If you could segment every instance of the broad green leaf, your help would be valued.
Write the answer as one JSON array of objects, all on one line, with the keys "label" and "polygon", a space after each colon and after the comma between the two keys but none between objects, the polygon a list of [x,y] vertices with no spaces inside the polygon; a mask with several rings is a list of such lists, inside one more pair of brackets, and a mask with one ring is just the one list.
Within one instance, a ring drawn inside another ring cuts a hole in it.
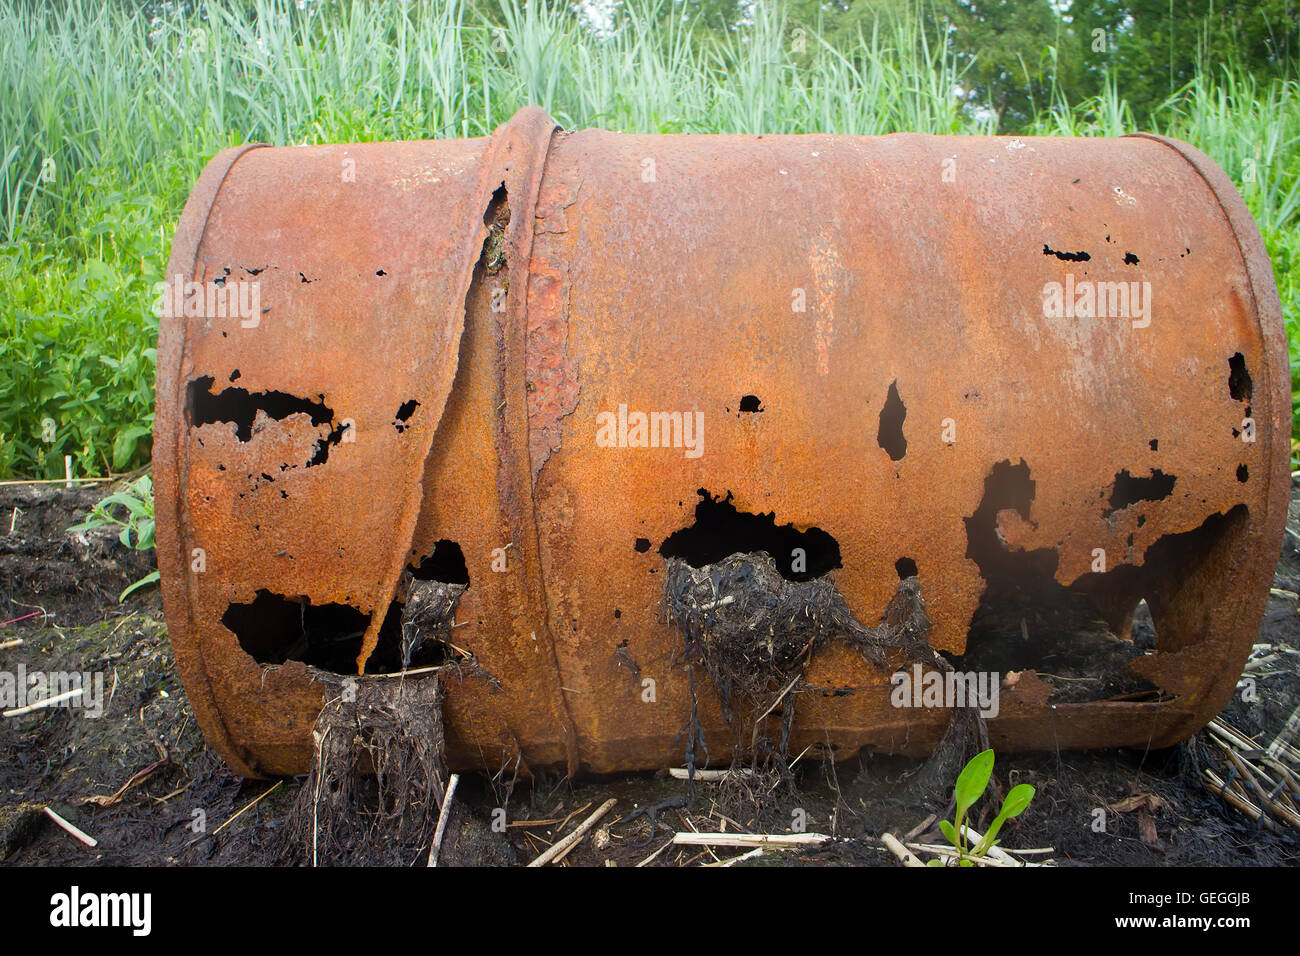
[{"label": "broad green leaf", "polygon": [[960,847],[958,834],[954,825],[950,821],[944,820],[940,820],[939,827],[944,836],[955,849]]},{"label": "broad green leaf", "polygon": [[995,844],[997,835],[1006,821],[1017,816],[1027,808],[1035,793],[1034,787],[1027,784],[1020,784],[1013,788],[1008,793],[1002,808],[989,827],[980,843],[975,849],[975,855],[982,855]]},{"label": "broad green leaf", "polygon": [[979,753],[969,761],[958,776],[955,787],[956,811],[956,819],[960,820],[966,812],[983,794],[991,777],[994,761],[994,751],[990,749]]},{"label": "broad green leaf", "polygon": [[124,602],[127,597],[136,590],[146,586],[160,581],[160,571],[154,570],[142,578],[126,588],[121,594],[119,598],[119,603]]},{"label": "broad green leaf", "polygon": [[1008,792],[1001,811],[999,815],[1007,819],[1017,817],[1028,807],[1036,792],[1034,786],[1027,784],[1018,784]]}]

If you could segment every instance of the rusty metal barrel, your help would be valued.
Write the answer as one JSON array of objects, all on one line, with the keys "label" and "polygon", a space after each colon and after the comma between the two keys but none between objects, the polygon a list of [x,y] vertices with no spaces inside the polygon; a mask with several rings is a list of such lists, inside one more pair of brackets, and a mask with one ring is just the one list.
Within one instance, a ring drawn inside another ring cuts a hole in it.
[{"label": "rusty metal barrel", "polygon": [[[705,572],[736,552],[767,553],[784,581],[824,581],[863,627],[881,622],[904,581],[915,581],[929,624],[923,640],[957,672],[991,676],[999,696],[987,730],[999,750],[1170,745],[1199,729],[1233,694],[1267,598],[1289,498],[1290,371],[1278,296],[1257,227],[1225,174],[1192,146],[1151,135],[1099,138],[622,135],[599,130],[567,132],[531,107],[483,139],[225,150],[202,173],[176,230],[159,339],[154,468],[159,566],[174,656],[196,716],[213,747],[243,775],[302,773],[312,757],[312,723],[339,680],[407,680],[440,668],[449,765],[495,772],[505,763],[599,773],[682,765],[682,729],[695,715],[717,757],[738,738],[705,671],[690,668],[664,580],[670,563]],[[805,661],[788,747],[848,757],[864,749],[922,755],[937,744],[949,712],[923,699],[930,673],[877,662],[834,639]],[[406,654],[412,588],[433,581],[449,610],[432,657]]]}]

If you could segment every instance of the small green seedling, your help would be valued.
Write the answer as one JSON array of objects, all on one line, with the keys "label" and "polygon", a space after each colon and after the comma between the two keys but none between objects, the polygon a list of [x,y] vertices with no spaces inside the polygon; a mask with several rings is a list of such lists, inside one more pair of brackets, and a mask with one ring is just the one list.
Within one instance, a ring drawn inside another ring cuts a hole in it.
[{"label": "small green seedling", "polygon": [[[126,547],[139,551],[146,551],[155,549],[155,536],[154,503],[150,476],[146,474],[130,484],[127,489],[109,496],[97,503],[83,522],[68,528],[68,532],[91,530],[107,527],[120,527],[119,541]],[[161,580],[159,571],[154,570],[125,589],[119,597],[119,603],[136,590]],[[115,509],[119,507],[125,508],[125,516],[120,518]]]},{"label": "small green seedling", "polygon": [[[971,848],[968,836],[967,813],[987,789],[994,765],[994,751],[990,749],[978,754],[967,763],[957,778],[954,791],[955,805],[954,821],[940,820],[939,827],[944,836],[958,852],[958,866],[974,866],[972,859],[983,858],[997,842],[996,836],[1006,821],[1023,813],[1035,795],[1035,788],[1027,784],[1016,785],[1007,793],[1001,809],[977,845]],[[940,859],[929,860],[929,866],[945,866],[947,861]]]}]

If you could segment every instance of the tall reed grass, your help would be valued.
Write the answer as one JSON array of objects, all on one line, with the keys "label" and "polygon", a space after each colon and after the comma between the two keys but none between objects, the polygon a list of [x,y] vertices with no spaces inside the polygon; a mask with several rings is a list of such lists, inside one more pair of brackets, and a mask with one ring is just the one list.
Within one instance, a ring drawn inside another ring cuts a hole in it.
[{"label": "tall reed grass", "polygon": [[[919,15],[901,18],[839,47],[821,41],[812,26],[787,22],[777,4],[759,3],[751,24],[721,38],[700,36],[691,24],[656,16],[658,0],[639,0],[617,30],[592,30],[568,14],[530,5],[506,6],[503,24],[491,24],[460,0],[391,0],[378,2],[255,0],[253,18],[223,0],[205,2],[203,15],[169,12],[154,18],[105,0],[66,0],[47,9],[29,0],[0,0],[0,475],[59,476],[68,453],[81,473],[127,469],[148,459],[156,321],[150,313],[152,284],[161,278],[176,217],[202,164],[220,148],[249,140],[280,144],[484,135],[524,104],[539,103],[563,124],[645,132],[995,133],[993,114],[970,107],[955,51],[928,41]],[[1206,70],[1158,111],[1156,128],[1202,147],[1235,178],[1262,227],[1279,276],[1290,330],[1296,329],[1300,279],[1300,86],[1294,78],[1263,84],[1231,67]],[[1031,131],[1054,135],[1115,135],[1135,128],[1121,91],[1110,84],[1100,97],[1071,104],[1056,94]]]}]

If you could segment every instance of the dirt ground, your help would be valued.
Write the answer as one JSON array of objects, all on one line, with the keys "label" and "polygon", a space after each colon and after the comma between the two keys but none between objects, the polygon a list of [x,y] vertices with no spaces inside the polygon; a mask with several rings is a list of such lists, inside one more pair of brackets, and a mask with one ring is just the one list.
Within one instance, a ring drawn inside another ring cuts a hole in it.
[{"label": "dirt ground", "polygon": [[[281,862],[287,818],[303,780],[242,781],[205,746],[175,671],[155,587],[117,603],[120,590],[152,569],[152,555],[130,552],[109,533],[66,533],[106,491],[101,487],[69,491],[57,486],[0,486],[0,623],[0,670],[103,672],[103,716],[90,720],[80,709],[48,708],[0,720],[0,860],[8,865],[253,865]],[[674,830],[811,831],[843,838],[826,846],[765,853],[742,864],[899,865],[879,842],[881,832],[916,833],[922,842],[941,842],[926,810],[899,799],[900,783],[920,766],[903,758],[868,756],[836,765],[795,762],[793,780],[735,777],[720,783],[696,783],[694,801],[685,801],[685,784],[663,773],[579,781],[539,778],[528,783],[466,776],[459,786],[441,855],[443,864],[516,865],[529,862],[612,796],[617,806],[564,860],[563,865],[634,865],[652,857],[655,866],[716,865],[744,851],[667,845]],[[1300,859],[1300,832],[1282,823],[1252,821],[1201,781],[1206,767],[1224,779],[1230,766],[1204,730],[1177,748],[1155,752],[1120,750],[998,756],[994,785],[1034,784],[1038,794],[1025,814],[1002,831],[1009,848],[1052,848],[1056,865],[1289,865]],[[1265,745],[1281,732],[1300,704],[1300,490],[1293,490],[1291,518],[1258,646],[1246,671],[1259,689],[1253,703],[1236,696],[1221,718]],[[89,849],[58,828],[42,811],[47,806],[99,841]],[[505,833],[493,829],[493,807],[507,807]],[[424,863],[418,849],[408,862]]]}]

